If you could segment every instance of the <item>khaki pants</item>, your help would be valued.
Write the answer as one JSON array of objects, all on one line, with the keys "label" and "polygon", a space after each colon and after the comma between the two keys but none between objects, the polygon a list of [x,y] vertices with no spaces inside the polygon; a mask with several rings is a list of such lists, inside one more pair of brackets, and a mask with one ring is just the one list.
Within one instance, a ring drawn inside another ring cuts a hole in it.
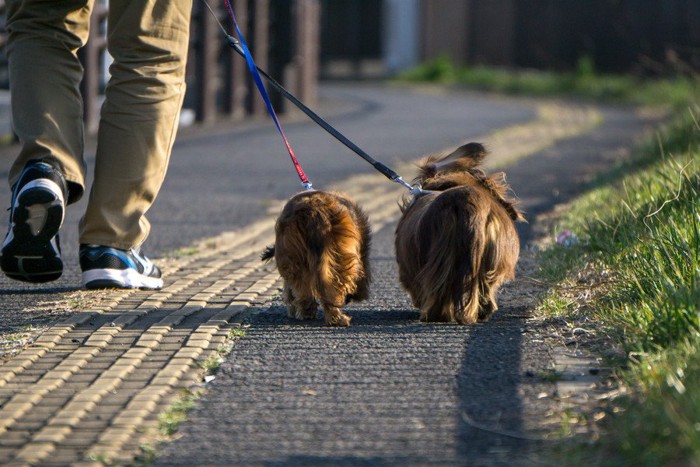
[{"label": "khaki pants", "polygon": [[[145,217],[163,182],[176,132],[185,89],[185,74],[192,0],[109,0],[108,49],[113,59],[99,126],[94,179],[86,212],[80,223],[80,242],[126,249],[140,245],[148,235],[150,226]],[[9,180],[11,185],[16,182],[27,161],[41,158],[60,168],[69,184],[69,203],[77,201],[83,194],[85,183],[83,104],[79,89],[83,71],[77,56],[78,49],[85,44],[89,33],[89,20],[94,0],[7,0],[8,53],[13,123],[21,144],[21,150],[11,170]]]}]

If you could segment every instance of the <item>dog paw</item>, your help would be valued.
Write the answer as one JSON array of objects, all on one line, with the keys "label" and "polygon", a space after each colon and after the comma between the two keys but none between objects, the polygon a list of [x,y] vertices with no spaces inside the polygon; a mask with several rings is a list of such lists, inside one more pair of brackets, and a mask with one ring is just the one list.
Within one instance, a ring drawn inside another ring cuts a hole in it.
[{"label": "dog paw", "polygon": [[473,325],[477,323],[477,319],[475,317],[466,315],[459,315],[455,317],[456,322],[461,325]]},{"label": "dog paw", "polygon": [[314,309],[298,309],[296,312],[294,317],[299,320],[311,320],[316,319],[316,316],[317,312],[316,308],[312,308]]},{"label": "dog paw", "polygon": [[326,314],[325,316],[326,324],[330,326],[342,327],[346,327],[350,326],[351,321],[351,317],[341,312],[337,314],[333,315]]},{"label": "dog paw", "polygon": [[478,322],[487,322],[493,314],[495,310],[485,310],[481,309],[483,310],[479,310],[478,317]]},{"label": "dog paw", "polygon": [[495,302],[489,300],[484,303],[481,303],[478,313],[478,322],[485,322],[489,320],[489,319],[494,313],[498,308]]}]

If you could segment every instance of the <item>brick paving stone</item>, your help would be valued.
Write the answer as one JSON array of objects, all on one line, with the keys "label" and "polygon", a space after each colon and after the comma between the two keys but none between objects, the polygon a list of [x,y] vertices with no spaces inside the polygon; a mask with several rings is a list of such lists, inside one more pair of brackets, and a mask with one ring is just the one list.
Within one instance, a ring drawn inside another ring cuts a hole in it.
[{"label": "brick paving stone", "polygon": [[[40,421],[43,423],[45,423],[51,415],[51,413],[45,413],[34,410],[22,416],[22,421],[29,422],[36,422]],[[13,423],[12,427],[14,430],[17,426]]]},{"label": "brick paving stone", "polygon": [[67,448],[59,446],[51,453],[50,458],[43,461],[42,464],[49,466],[53,465],[62,466],[72,465],[78,461],[82,459],[78,452],[74,449]]},{"label": "brick paving stone", "polygon": [[78,403],[96,403],[102,399],[104,392],[91,386],[91,389],[84,390],[77,394],[72,397],[72,401]]},{"label": "brick paving stone", "polygon": [[31,463],[35,463],[49,456],[55,449],[55,444],[51,442],[31,442],[22,448],[16,456],[19,460]]},{"label": "brick paving stone", "polygon": [[70,381],[74,383],[79,383],[83,384],[88,385],[96,380],[100,373],[100,371],[92,371],[88,368],[82,368],[78,374],[72,375]]},{"label": "brick paving stone", "polygon": [[46,423],[45,419],[40,420],[28,421],[23,417],[22,417],[15,421],[12,425],[14,429],[22,431],[32,432],[39,431]]},{"label": "brick paving stone", "polygon": [[181,348],[182,342],[181,340],[174,342],[162,343],[157,347],[159,350],[168,352],[171,354],[175,353],[177,351]]},{"label": "brick paving stone", "polygon": [[27,430],[19,430],[11,429],[2,434],[0,438],[0,446],[7,447],[20,447],[26,444],[31,438],[32,432]]},{"label": "brick paving stone", "polygon": [[151,383],[155,386],[174,387],[176,386],[180,378],[176,375],[167,376],[159,375],[153,379]]},{"label": "brick paving stone", "polygon": [[48,426],[42,430],[36,435],[32,437],[32,442],[39,443],[52,443],[57,444],[62,442],[71,431],[71,428],[68,426]]},{"label": "brick paving stone", "polygon": [[78,450],[74,448],[88,448],[94,444],[99,438],[99,431],[85,429],[82,427],[74,427],[72,433],[60,444],[68,448],[73,448],[74,452]]},{"label": "brick paving stone", "polygon": [[8,463],[12,457],[14,457],[15,454],[17,450],[13,448],[0,445],[0,463],[4,465]]},{"label": "brick paving stone", "polygon": [[19,385],[21,387],[25,387],[32,384],[37,382],[37,378],[35,377],[22,374],[20,374],[14,378],[13,377],[12,384],[15,386]]},{"label": "brick paving stone", "polygon": [[[62,405],[52,405],[44,403],[31,409],[31,410],[24,414],[16,421],[12,425],[12,429],[26,429],[32,431],[36,431],[48,422],[61,409]],[[39,424],[39,428],[23,428],[19,423],[28,423],[34,425]]]},{"label": "brick paving stone", "polygon": [[99,434],[101,433],[109,426],[110,422],[109,420],[99,419],[95,416],[92,416],[80,421],[79,424],[71,425],[81,429],[93,432]]},{"label": "brick paving stone", "polygon": [[146,387],[152,376],[148,374],[143,373],[138,370],[136,372],[131,374],[127,380],[123,381],[120,387],[121,390],[132,391],[137,391],[142,389]]},{"label": "brick paving stone", "polygon": [[71,343],[66,341],[62,338],[52,349],[53,351],[60,352],[72,353],[73,352],[79,348],[79,345],[75,343]]},{"label": "brick paving stone", "polygon": [[151,376],[165,365],[165,361],[148,361],[146,360],[139,365],[139,369],[134,372],[130,377],[131,379],[148,378]]}]

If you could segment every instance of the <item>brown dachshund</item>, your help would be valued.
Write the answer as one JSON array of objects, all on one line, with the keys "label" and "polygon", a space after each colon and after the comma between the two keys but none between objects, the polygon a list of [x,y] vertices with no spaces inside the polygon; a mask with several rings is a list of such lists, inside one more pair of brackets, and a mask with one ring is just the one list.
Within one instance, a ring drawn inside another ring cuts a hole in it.
[{"label": "brown dachshund", "polygon": [[514,277],[516,264],[519,256],[519,241],[514,222],[525,220],[512,199],[506,197],[509,190],[503,173],[488,175],[478,167],[488,152],[479,143],[468,143],[445,157],[430,156],[419,163],[419,174],[415,181],[427,192],[405,200],[402,206],[402,215],[395,233],[395,245],[401,283],[411,296],[413,303],[420,311],[422,321],[456,321],[462,324],[472,324],[478,321],[485,321],[497,309],[496,298],[498,289],[505,281]]},{"label": "brown dachshund", "polygon": [[284,281],[283,299],[288,309],[288,316],[298,319],[315,319],[319,302],[323,310],[326,323],[332,326],[348,326],[352,319],[340,309],[352,300],[360,301],[368,299],[370,279],[369,256],[371,233],[367,217],[355,203],[341,194],[322,191],[306,191],[296,195],[288,201],[277,220],[275,229],[276,237],[274,246],[266,249],[262,256],[263,261],[274,257],[280,274]]}]

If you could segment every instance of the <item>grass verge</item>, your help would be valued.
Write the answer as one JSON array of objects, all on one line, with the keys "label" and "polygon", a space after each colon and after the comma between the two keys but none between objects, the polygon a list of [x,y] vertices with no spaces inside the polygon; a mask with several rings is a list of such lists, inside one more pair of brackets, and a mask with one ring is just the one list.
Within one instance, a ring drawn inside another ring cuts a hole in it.
[{"label": "grass verge", "polygon": [[644,79],[631,75],[605,75],[596,73],[592,61],[586,57],[581,58],[575,71],[564,73],[535,70],[510,70],[479,66],[457,67],[444,55],[400,74],[397,78],[401,81],[414,82],[426,82],[461,85],[474,89],[511,94],[525,94],[531,96],[550,96],[554,95],[594,99],[600,101],[681,108],[700,97],[700,81],[697,76],[681,76],[665,79]]},{"label": "grass verge", "polygon": [[619,381],[626,395],[610,402],[609,413],[600,427],[604,434],[595,441],[595,449],[574,449],[581,460],[599,465],[700,465],[700,139],[699,108],[693,108],[663,132],[657,141],[640,151],[637,157],[621,165],[601,179],[590,191],[570,206],[559,221],[555,231],[573,231],[579,240],[568,246],[555,244],[541,253],[540,278],[554,285],[542,302],[541,310],[548,314],[587,324],[593,334],[607,340],[607,345],[617,347],[624,358],[617,360]]}]

